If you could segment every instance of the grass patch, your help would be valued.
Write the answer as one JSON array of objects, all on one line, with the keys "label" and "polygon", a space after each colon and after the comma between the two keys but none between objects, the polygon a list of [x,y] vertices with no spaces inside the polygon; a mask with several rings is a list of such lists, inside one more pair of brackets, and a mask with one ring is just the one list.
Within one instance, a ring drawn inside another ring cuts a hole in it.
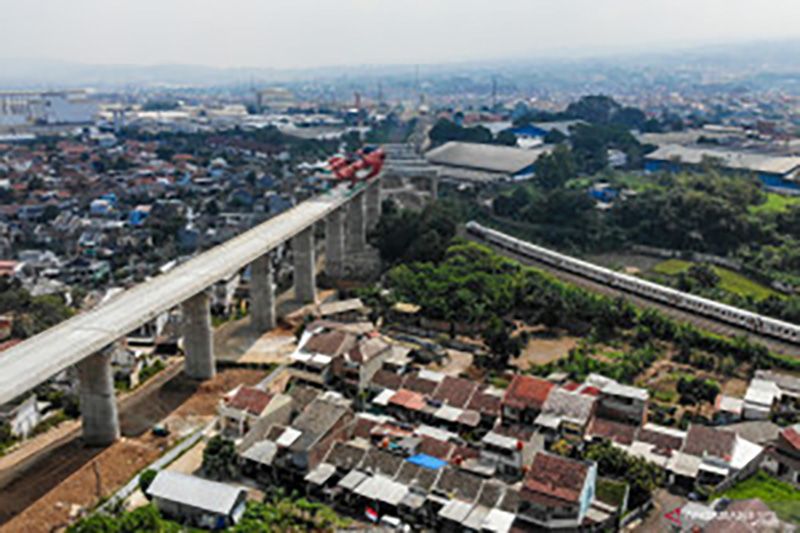
[{"label": "grass patch", "polygon": [[[752,280],[734,271],[714,265],[710,267],[720,277],[719,288],[727,292],[735,294],[744,297],[751,297],[757,300],[763,300],[770,296],[783,297],[781,294],[769,287]],[[676,276],[689,270],[693,263],[688,261],[677,259],[669,259],[654,266],[652,270],[656,273],[671,276]]]},{"label": "grass patch", "polygon": [[779,214],[788,211],[793,205],[800,205],[800,198],[796,197],[787,196],[775,193],[767,193],[767,201],[761,204],[749,206],[748,209],[749,213],[754,214]]},{"label": "grass patch", "polygon": [[678,259],[669,259],[656,264],[652,269],[654,272],[670,276],[676,276],[681,273],[688,271],[692,264],[691,262]]},{"label": "grass patch", "polygon": [[719,494],[714,494],[713,499],[724,497],[732,499],[746,499],[759,498],[783,520],[794,523],[800,523],[800,490],[795,489],[791,484],[783,482],[760,470],[754,475]]},{"label": "grass patch", "polygon": [[[595,490],[597,499],[603,502],[616,507],[621,507],[623,505],[626,492],[628,485],[624,482],[602,477],[598,477],[596,481],[596,486]],[[624,512],[624,508],[619,510]]]}]

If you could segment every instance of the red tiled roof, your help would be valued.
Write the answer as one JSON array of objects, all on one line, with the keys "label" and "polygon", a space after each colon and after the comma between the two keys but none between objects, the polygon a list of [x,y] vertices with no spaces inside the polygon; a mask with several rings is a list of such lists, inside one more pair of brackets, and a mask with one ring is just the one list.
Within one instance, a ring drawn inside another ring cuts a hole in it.
[{"label": "red tiled roof", "polygon": [[503,404],[518,409],[532,408],[540,411],[550,391],[555,385],[551,382],[538,377],[516,374],[513,379],[507,390],[503,399]]},{"label": "red tiled roof", "polygon": [[269,403],[272,397],[270,394],[264,391],[250,387],[241,387],[234,396],[227,401],[227,405],[234,409],[247,411],[251,414],[257,416],[262,413]]},{"label": "red tiled roof", "polygon": [[544,452],[539,452],[535,457],[532,465],[525,477],[523,484],[523,495],[536,497],[538,495],[568,502],[578,502],[590,467],[585,463]]},{"label": "red tiled roof", "polygon": [[800,450],[800,424],[785,428],[781,434],[784,439],[792,446],[797,450]]},{"label": "red tiled roof", "polygon": [[426,404],[425,400],[422,394],[406,389],[401,389],[389,399],[389,403],[403,407],[410,410],[421,410],[425,408]]}]

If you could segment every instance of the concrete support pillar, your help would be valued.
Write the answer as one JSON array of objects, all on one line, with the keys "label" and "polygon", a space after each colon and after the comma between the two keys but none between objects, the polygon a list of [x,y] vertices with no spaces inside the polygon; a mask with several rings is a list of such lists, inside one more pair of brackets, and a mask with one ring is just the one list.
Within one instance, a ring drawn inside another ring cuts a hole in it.
[{"label": "concrete support pillar", "polygon": [[351,199],[348,205],[347,220],[346,250],[348,254],[363,252],[366,246],[366,231],[365,208],[364,193],[359,193]]},{"label": "concrete support pillar", "polygon": [[83,439],[89,446],[103,446],[111,444],[119,438],[120,432],[111,363],[112,354],[110,349],[106,349],[83,360],[77,364],[80,392],[80,408],[82,420]]},{"label": "concrete support pillar", "polygon": [[367,230],[373,230],[377,225],[381,215],[381,179],[375,179],[369,186],[366,191],[366,208]]},{"label": "concrete support pillar", "polygon": [[204,291],[183,302],[182,306],[183,318],[183,337],[185,356],[185,372],[190,378],[204,380],[213,378],[215,374],[215,364],[213,350],[213,333],[211,324],[210,301],[208,294]]},{"label": "concrete support pillar", "polygon": [[437,172],[433,172],[430,178],[431,182],[430,191],[432,200],[436,200],[438,196],[439,177]]},{"label": "concrete support pillar", "polygon": [[325,270],[328,276],[333,279],[341,278],[344,273],[345,249],[345,215],[342,209],[338,209],[329,215],[326,220],[325,266]]},{"label": "concrete support pillar", "polygon": [[275,290],[273,278],[273,268],[270,254],[264,254],[253,262],[251,266],[250,298],[251,310],[251,323],[258,332],[264,332],[275,328],[276,322]]},{"label": "concrete support pillar", "polygon": [[294,281],[295,295],[296,299],[302,302],[314,302],[316,298],[315,273],[315,255],[313,225],[298,234],[292,239],[292,246],[294,261]]}]

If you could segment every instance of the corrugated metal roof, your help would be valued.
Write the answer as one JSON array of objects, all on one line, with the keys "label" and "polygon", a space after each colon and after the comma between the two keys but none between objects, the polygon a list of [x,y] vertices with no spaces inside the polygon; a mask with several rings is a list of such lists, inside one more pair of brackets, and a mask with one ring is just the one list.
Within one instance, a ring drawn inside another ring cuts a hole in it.
[{"label": "corrugated metal roof", "polygon": [[508,174],[517,174],[532,166],[540,156],[551,151],[552,147],[544,147],[533,149],[523,149],[505,146],[451,141],[426,153],[425,157],[431,163]]},{"label": "corrugated metal roof", "polygon": [[788,174],[800,167],[800,157],[780,156],[751,152],[698,148],[675,145],[664,145],[645,157],[650,160],[669,161],[677,159],[682,163],[693,164],[699,164],[707,157],[719,159],[726,168],[776,174]]},{"label": "corrugated metal roof", "polygon": [[161,470],[157,475],[147,491],[150,496],[164,499],[222,515],[229,515],[234,509],[245,490],[228,485],[177,472]]}]

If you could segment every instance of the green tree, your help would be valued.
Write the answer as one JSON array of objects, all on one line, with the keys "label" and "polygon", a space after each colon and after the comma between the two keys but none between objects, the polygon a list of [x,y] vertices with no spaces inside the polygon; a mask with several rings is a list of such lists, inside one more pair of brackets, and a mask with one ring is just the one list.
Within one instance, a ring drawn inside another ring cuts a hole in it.
[{"label": "green tree", "polygon": [[508,364],[509,358],[518,356],[521,352],[522,344],[521,339],[517,336],[512,336],[512,327],[497,316],[491,316],[482,333],[482,338],[492,354],[490,366],[496,369],[504,369]]},{"label": "green tree", "polygon": [[551,190],[561,187],[569,180],[575,177],[576,173],[576,165],[570,149],[564,145],[558,145],[552,153],[540,156],[535,165],[536,181],[540,186],[546,190]]},{"label": "green tree", "polygon": [[238,466],[238,459],[233,441],[217,435],[211,438],[208,442],[203,453],[202,469],[205,475],[216,480],[224,480],[236,477],[239,471]]},{"label": "green tree", "polygon": [[147,469],[139,475],[139,487],[143,494],[150,500],[150,497],[147,490],[154,480],[158,473],[156,470],[151,469]]}]

